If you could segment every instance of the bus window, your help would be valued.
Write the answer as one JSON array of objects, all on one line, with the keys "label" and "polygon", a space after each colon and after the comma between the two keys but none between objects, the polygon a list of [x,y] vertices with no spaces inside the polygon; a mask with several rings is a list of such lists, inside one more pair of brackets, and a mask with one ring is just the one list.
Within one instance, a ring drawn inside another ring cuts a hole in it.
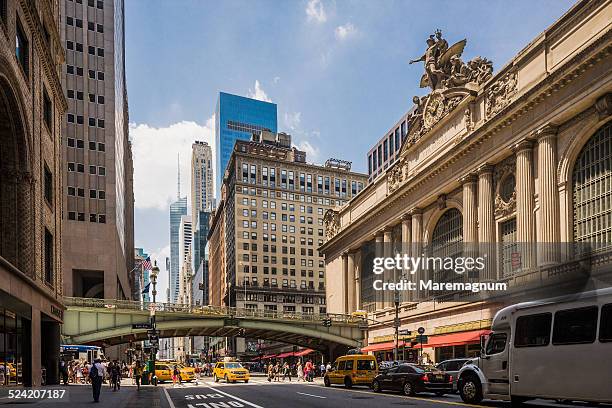
[{"label": "bus window", "polygon": [[585,343],[594,343],[596,336],[598,309],[596,305],[591,307],[579,308],[559,311],[555,313],[553,331],[553,336],[552,341],[554,345],[574,344]]},{"label": "bus window", "polygon": [[552,317],[551,313],[545,313],[539,314],[518,317],[516,321],[516,334],[514,344],[515,347],[522,347],[545,346],[549,344],[550,338],[550,333]]},{"label": "bus window", "polygon": [[612,304],[607,304],[602,307],[601,316],[600,327],[599,340],[602,342],[608,342],[612,341]]},{"label": "bus window", "polygon": [[503,352],[504,351],[507,339],[507,333],[493,333],[490,337],[485,350],[486,355],[491,355]]}]

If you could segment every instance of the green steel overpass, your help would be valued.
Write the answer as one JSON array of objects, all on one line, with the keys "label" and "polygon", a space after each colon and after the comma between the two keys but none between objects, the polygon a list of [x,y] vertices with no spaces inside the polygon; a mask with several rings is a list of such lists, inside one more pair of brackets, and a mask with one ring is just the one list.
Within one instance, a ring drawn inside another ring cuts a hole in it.
[{"label": "green steel overpass", "polygon": [[[165,303],[146,303],[124,300],[64,297],[66,308],[62,333],[64,344],[97,344],[102,343],[113,345],[147,339],[147,329],[133,329],[132,324],[148,323],[153,309],[156,317],[156,326],[160,337],[210,336],[217,337],[245,337],[272,340],[328,352],[336,350],[362,346],[367,326],[366,321],[359,317],[335,314],[311,314],[278,312],[226,307],[199,306]],[[325,319],[331,319],[331,325],[327,328],[323,323]]]}]

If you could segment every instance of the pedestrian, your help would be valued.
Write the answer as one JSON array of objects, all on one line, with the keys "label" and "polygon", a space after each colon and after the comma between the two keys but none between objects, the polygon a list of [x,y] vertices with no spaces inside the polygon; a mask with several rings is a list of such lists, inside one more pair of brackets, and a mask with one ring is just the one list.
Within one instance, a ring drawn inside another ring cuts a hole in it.
[{"label": "pedestrian", "polygon": [[121,367],[117,361],[116,359],[112,364],[110,372],[110,380],[112,387],[113,391],[115,391],[120,390],[121,372]]},{"label": "pedestrian", "polygon": [[284,383],[286,377],[288,377],[290,383],[291,381],[291,372],[289,364],[286,362],[285,361],[283,368],[283,377],[282,379]]},{"label": "pedestrian", "polygon": [[173,383],[173,387],[175,387],[178,381],[180,374],[180,372],[176,364],[173,368],[172,379]]},{"label": "pedestrian", "polygon": [[314,368],[312,363],[309,359],[306,363],[304,371],[305,379],[305,380],[309,382],[312,381],[312,376]]},{"label": "pedestrian", "polygon": [[323,361],[322,362],[320,366],[320,375],[322,379],[325,375],[326,369],[326,367]]},{"label": "pedestrian", "polygon": [[270,382],[272,381],[274,376],[273,371],[273,366],[270,362],[267,367],[268,381]]},{"label": "pedestrian", "polygon": [[328,362],[326,366],[326,372],[330,372],[332,367],[330,362]]},{"label": "pedestrian", "polygon": [[140,361],[141,360],[137,360],[135,364],[135,366],[133,370],[133,376],[135,380],[137,386],[137,390],[141,390],[140,389],[141,380],[143,372],[143,367]]},{"label": "pedestrian", "polygon": [[101,363],[100,359],[96,359],[89,369],[89,377],[91,381],[92,385],[93,396],[94,402],[98,403],[99,401],[102,384],[102,380],[106,374],[104,366]]},{"label": "pedestrian", "polygon": [[297,365],[297,381],[304,381],[304,371],[301,360],[299,361]]},{"label": "pedestrian", "polygon": [[62,377],[62,379],[65,387],[66,386],[68,385],[68,365],[67,363],[63,358],[60,362],[60,370]]}]

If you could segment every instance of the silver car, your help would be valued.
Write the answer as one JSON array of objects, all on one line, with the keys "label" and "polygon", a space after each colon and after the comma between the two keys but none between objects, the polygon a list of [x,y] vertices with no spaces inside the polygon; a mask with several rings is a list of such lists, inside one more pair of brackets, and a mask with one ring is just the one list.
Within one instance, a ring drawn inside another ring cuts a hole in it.
[{"label": "silver car", "polygon": [[453,376],[453,393],[457,393],[457,381],[458,373],[462,366],[467,362],[471,361],[471,358],[460,358],[458,359],[451,359],[443,361],[437,364],[436,368],[445,372]]}]

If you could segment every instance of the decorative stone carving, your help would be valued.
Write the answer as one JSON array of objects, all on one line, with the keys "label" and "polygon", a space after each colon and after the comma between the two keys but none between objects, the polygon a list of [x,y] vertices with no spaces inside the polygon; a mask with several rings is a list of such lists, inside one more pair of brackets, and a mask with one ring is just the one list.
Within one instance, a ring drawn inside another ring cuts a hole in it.
[{"label": "decorative stone carving", "polygon": [[446,194],[443,194],[439,195],[436,201],[436,203],[438,207],[438,209],[442,210],[446,208],[447,195]]},{"label": "decorative stone carving", "polygon": [[516,210],[516,191],[514,191],[510,198],[507,202],[503,200],[499,194],[496,194],[495,201],[495,207],[494,212],[496,218],[501,218],[513,214]]},{"label": "decorative stone carving", "polygon": [[598,99],[595,104],[595,107],[599,115],[599,119],[603,119],[611,115],[612,115],[612,93],[608,93]]},{"label": "decorative stone carving", "polygon": [[324,222],[325,234],[327,241],[337,235],[340,230],[340,219],[339,212],[332,209],[328,209],[325,214],[323,220]]},{"label": "decorative stone carving", "polygon": [[471,111],[469,107],[464,111],[464,125],[467,132],[471,132],[473,130],[474,126],[472,119]]},{"label": "decorative stone carving", "polygon": [[488,89],[486,95],[486,112],[487,118],[499,112],[510,103],[518,88],[518,75],[516,71],[510,71]]},{"label": "decorative stone carving", "polygon": [[388,192],[391,193],[397,189],[401,184],[404,180],[403,173],[403,162],[400,161],[392,167],[388,175],[387,182],[388,188]]},{"label": "decorative stone carving", "polygon": [[512,155],[495,166],[494,177],[495,190],[494,211],[495,218],[503,218],[516,212],[516,187],[508,197],[503,197],[502,191],[504,183],[511,177],[515,180],[516,162],[516,156]]}]

